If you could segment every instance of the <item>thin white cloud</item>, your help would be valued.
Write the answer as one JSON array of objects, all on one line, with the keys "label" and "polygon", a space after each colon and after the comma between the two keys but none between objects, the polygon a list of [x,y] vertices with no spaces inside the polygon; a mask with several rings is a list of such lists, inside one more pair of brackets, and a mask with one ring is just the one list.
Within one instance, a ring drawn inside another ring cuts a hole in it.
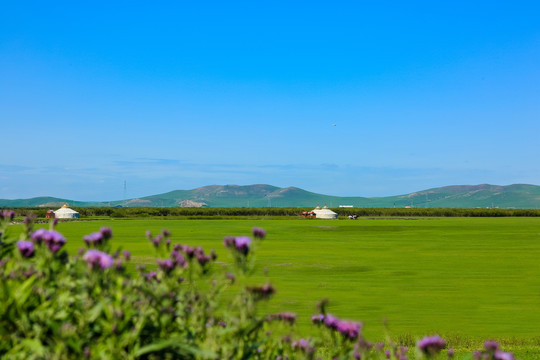
[{"label": "thin white cloud", "polygon": [[[262,183],[283,187],[294,186],[310,191],[331,195],[344,196],[386,196],[402,194],[435,187],[458,184],[477,184],[481,183],[506,184],[519,182],[532,183],[525,181],[515,181],[502,171],[465,168],[461,169],[370,167],[331,163],[317,164],[255,164],[213,163],[201,164],[186,162],[176,159],[139,158],[133,159],[111,161],[100,167],[71,166],[67,167],[55,166],[31,167],[0,164],[0,198],[23,198],[46,195],[78,200],[92,200],[99,201],[120,199],[124,196],[123,191],[124,181],[127,181],[128,197],[140,197],[180,189],[190,189],[212,184],[235,184],[244,185]],[[518,178],[526,180],[535,178],[533,172],[522,171]]]}]

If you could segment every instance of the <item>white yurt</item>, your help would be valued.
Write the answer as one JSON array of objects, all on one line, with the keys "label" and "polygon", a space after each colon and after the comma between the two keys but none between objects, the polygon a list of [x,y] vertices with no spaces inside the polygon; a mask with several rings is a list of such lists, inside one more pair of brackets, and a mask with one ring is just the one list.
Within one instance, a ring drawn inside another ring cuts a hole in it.
[{"label": "white yurt", "polygon": [[79,218],[79,213],[69,208],[67,204],[65,204],[59,209],[55,211],[54,210],[55,216],[55,218],[60,219],[68,219]]},{"label": "white yurt", "polygon": [[337,219],[338,215],[338,214],[327,208],[329,207],[325,206],[321,209],[318,205],[312,212],[316,214],[316,218],[319,219]]}]

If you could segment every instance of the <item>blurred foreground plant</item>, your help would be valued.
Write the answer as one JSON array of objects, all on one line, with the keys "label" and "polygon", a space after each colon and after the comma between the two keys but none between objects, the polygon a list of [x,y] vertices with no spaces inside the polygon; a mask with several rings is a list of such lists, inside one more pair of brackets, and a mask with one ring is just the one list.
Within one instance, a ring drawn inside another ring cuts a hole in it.
[{"label": "blurred foreground plant", "polygon": [[[311,320],[321,331],[319,338],[297,337],[295,330],[296,315],[292,313],[263,314],[258,304],[270,299],[276,290],[271,283],[252,284],[250,278],[255,268],[255,249],[266,236],[264,229],[254,228],[251,236],[224,237],[224,245],[231,252],[234,262],[229,266],[214,263],[217,257],[214,250],[207,252],[201,247],[173,243],[167,229],[156,235],[145,233],[157,256],[156,264],[151,268],[139,265],[136,273],[126,272],[125,264],[131,260],[130,252],[110,245],[113,234],[111,228],[102,228],[97,232],[84,236],[78,255],[70,257],[63,248],[67,240],[54,229],[56,222],[51,222],[49,229],[33,230],[32,219],[25,220],[25,230],[18,239],[9,239],[4,236],[7,226],[14,216],[13,212],[1,211],[0,219],[0,358],[17,359],[309,359],[321,358],[342,359],[408,359],[408,348],[393,343],[373,344],[362,337],[362,323],[341,319],[326,312],[327,303],[323,300],[318,307],[319,312]],[[444,351],[446,342],[436,335],[418,341],[418,358],[452,357],[453,350]],[[499,351],[498,346],[486,343],[486,350],[473,355],[492,360],[513,360],[513,355]]]}]

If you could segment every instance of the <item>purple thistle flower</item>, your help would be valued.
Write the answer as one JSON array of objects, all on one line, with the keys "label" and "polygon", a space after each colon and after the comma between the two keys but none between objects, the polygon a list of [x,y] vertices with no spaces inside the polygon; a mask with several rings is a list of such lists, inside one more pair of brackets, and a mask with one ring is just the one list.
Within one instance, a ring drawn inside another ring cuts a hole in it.
[{"label": "purple thistle flower", "polygon": [[227,273],[226,272],[225,277],[231,281],[231,283],[234,283],[236,279],[235,275],[231,273]]},{"label": "purple thistle flower", "polygon": [[118,270],[124,270],[124,267],[121,259],[115,259],[114,261],[114,265],[117,271]]},{"label": "purple thistle flower", "polygon": [[195,254],[195,250],[194,248],[187,245],[182,245],[182,250],[186,255],[189,258],[187,259],[191,259],[193,258]]},{"label": "purple thistle flower", "polygon": [[266,231],[264,229],[256,227],[253,227],[252,232],[252,233],[255,238],[264,239],[266,235]]},{"label": "purple thistle flower", "polygon": [[331,329],[336,330],[337,330],[337,327],[339,320],[338,318],[332,315],[329,314],[325,316],[324,322],[325,326]]},{"label": "purple thistle flower", "polygon": [[[293,343],[293,344],[296,343],[299,347],[303,347],[304,348],[309,346],[309,341],[305,339],[299,339],[299,340]],[[294,348],[294,345],[293,346]]]},{"label": "purple thistle flower", "polygon": [[175,265],[171,259],[167,259],[165,260],[157,260],[157,263],[160,268],[166,273],[169,273],[174,269]]},{"label": "purple thistle flower", "polygon": [[286,343],[290,343],[291,341],[292,340],[290,335],[286,335],[282,337],[282,342]]},{"label": "purple thistle flower", "polygon": [[265,284],[261,289],[264,295],[268,295],[268,296],[274,293],[275,293],[275,288],[270,284]]},{"label": "purple thistle flower", "polygon": [[87,251],[86,252],[83,257],[83,260],[86,261],[89,266],[92,270],[95,266],[99,264],[101,252],[97,250],[93,249]]},{"label": "purple thistle flower", "polygon": [[376,350],[378,351],[382,351],[385,345],[385,343],[383,342],[379,342],[381,343],[377,343],[375,346]]},{"label": "purple thistle flower", "polygon": [[166,229],[162,229],[162,235],[165,237],[170,237],[171,235],[170,231],[169,231]]},{"label": "purple thistle flower", "polygon": [[325,316],[323,314],[319,314],[317,315],[313,315],[311,319],[314,324],[321,324],[324,322]]},{"label": "purple thistle flower", "polygon": [[103,270],[108,268],[112,266],[114,262],[114,259],[110,255],[103,252],[102,251],[100,258],[99,264],[100,266]]},{"label": "purple thistle flower", "polygon": [[175,250],[174,249],[171,253],[171,258],[175,264],[181,266],[181,267],[185,267],[186,265],[186,261],[182,254]]},{"label": "purple thistle flower", "polygon": [[158,234],[157,236],[152,239],[151,240],[153,244],[156,248],[159,247],[160,243],[161,243],[162,239],[163,238],[161,234]]},{"label": "purple thistle flower", "polygon": [[[374,345],[371,342],[367,341],[362,337],[361,337],[356,344],[355,347],[356,350],[360,350],[362,352],[368,351],[372,349]],[[384,343],[383,346],[384,348]]]},{"label": "purple thistle flower", "polygon": [[11,210],[3,210],[1,211],[0,212],[0,220],[9,220],[9,221],[13,220],[15,216],[15,212]]},{"label": "purple thistle flower", "polygon": [[84,254],[83,258],[88,264],[90,268],[94,269],[98,266],[103,270],[108,268],[112,266],[115,260],[110,255],[100,251],[94,249],[90,249]]},{"label": "purple thistle flower", "polygon": [[391,354],[390,350],[385,350],[385,356],[388,358],[386,359],[390,359]]},{"label": "purple thistle flower", "polygon": [[158,278],[157,277],[157,273],[153,271],[149,271],[151,272],[144,274],[145,279],[148,281],[155,280],[159,282]]},{"label": "purple thistle flower", "polygon": [[21,255],[26,258],[29,258],[34,256],[34,243],[30,241],[18,241],[17,244],[18,249]]},{"label": "purple thistle flower", "polygon": [[273,314],[268,316],[268,321],[278,320],[291,324],[291,325],[295,323],[297,318],[297,315],[293,313],[289,312],[280,312],[282,313]]},{"label": "purple thistle flower", "polygon": [[225,322],[220,320],[218,323],[218,325],[222,327],[226,327],[226,323]]},{"label": "purple thistle flower", "polygon": [[259,286],[247,287],[248,291],[256,296],[260,299],[266,299],[270,297],[271,295],[275,293],[275,288],[270,284],[265,284],[267,285]]},{"label": "purple thistle flower", "polygon": [[202,254],[197,254],[197,260],[201,266],[205,266],[211,259],[212,258],[208,255]]},{"label": "purple thistle flower", "polygon": [[315,351],[315,347],[314,346],[310,346],[310,341],[305,339],[299,339],[298,341],[294,341],[290,344],[292,348],[301,350],[307,354],[311,354]]},{"label": "purple thistle flower", "polygon": [[39,229],[35,231],[34,231],[31,236],[31,240],[36,244],[38,245],[42,243],[45,236],[48,236],[48,231],[44,229]]},{"label": "purple thistle flower", "polygon": [[290,324],[294,324],[296,322],[297,316],[295,313],[287,312],[283,312],[278,314],[279,315],[281,320]]},{"label": "purple thistle flower", "polygon": [[211,257],[210,256],[205,254],[203,248],[201,247],[196,247],[194,251],[195,256],[200,265],[200,266],[204,267],[211,259]]},{"label": "purple thistle flower", "polygon": [[43,243],[48,246],[52,253],[56,253],[63,247],[66,242],[66,240],[63,235],[53,230],[38,229],[31,234],[31,239],[35,244],[39,244]]},{"label": "purple thistle flower", "polygon": [[235,246],[235,237],[231,236],[226,236],[224,239],[224,246],[228,248],[230,248]]},{"label": "purple thistle flower", "polygon": [[55,218],[54,218],[52,222],[52,227],[55,228],[59,222],[59,219]]},{"label": "purple thistle flower", "polygon": [[416,344],[423,354],[430,356],[434,356],[439,353],[443,349],[444,349],[446,345],[446,341],[437,335],[425,337]]},{"label": "purple thistle flower", "polygon": [[108,239],[112,238],[113,234],[112,233],[112,229],[109,227],[104,227],[100,228],[100,233],[101,233],[104,240],[108,240]]},{"label": "purple thistle flower", "polygon": [[487,340],[484,342],[484,346],[487,352],[494,352],[498,350],[499,350],[499,345],[497,341],[493,340]]},{"label": "purple thistle flower", "polygon": [[494,360],[516,360],[513,355],[513,353],[500,351],[501,350],[497,350],[494,355]]},{"label": "purple thistle flower", "polygon": [[122,253],[126,261],[129,261],[131,256],[131,252],[127,250],[123,250]]},{"label": "purple thistle flower", "polygon": [[398,350],[400,354],[404,356],[406,355],[408,351],[408,347],[399,345],[399,350]]},{"label": "purple thistle flower", "polygon": [[361,323],[350,321],[345,321],[341,320],[337,322],[337,331],[347,338],[352,340],[356,339],[359,335],[362,325]]},{"label": "purple thistle flower", "polygon": [[246,236],[235,237],[234,245],[237,251],[245,255],[247,255],[248,254],[251,242],[251,238],[250,238]]},{"label": "purple thistle flower", "polygon": [[95,247],[103,243],[103,238],[104,238],[102,233],[100,232],[95,232],[88,235],[83,236],[83,239],[85,243],[88,247]]},{"label": "purple thistle flower", "polygon": [[455,350],[453,348],[449,348],[447,352],[448,359],[449,358],[453,358],[454,354],[455,354]]},{"label": "purple thistle flower", "polygon": [[37,217],[37,215],[31,213],[27,215],[26,215],[23,221],[23,223],[24,223],[28,233],[32,230],[34,221]]}]

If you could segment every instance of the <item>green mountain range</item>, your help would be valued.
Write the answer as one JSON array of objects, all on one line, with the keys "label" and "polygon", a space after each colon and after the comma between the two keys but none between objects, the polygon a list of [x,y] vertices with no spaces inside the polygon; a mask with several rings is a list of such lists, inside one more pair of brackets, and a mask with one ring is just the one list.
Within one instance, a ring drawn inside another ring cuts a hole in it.
[{"label": "green mountain range", "polygon": [[191,190],[177,190],[161,194],[139,198],[106,202],[84,202],[51,197],[39,197],[28,199],[6,200],[0,198],[0,207],[58,207],[66,203],[74,207],[108,206],[139,207],[143,206],[156,207],[309,207],[318,205],[332,207],[338,207],[342,205],[357,207],[425,207],[448,208],[489,208],[493,207],[504,208],[540,208],[540,186],[521,184],[503,186],[483,184],[479,185],[468,185],[450,186],[425,190],[403,195],[384,197],[341,197],[318,194],[294,187],[281,188],[269,185],[258,184],[245,186],[231,185],[215,185],[202,187]]}]

